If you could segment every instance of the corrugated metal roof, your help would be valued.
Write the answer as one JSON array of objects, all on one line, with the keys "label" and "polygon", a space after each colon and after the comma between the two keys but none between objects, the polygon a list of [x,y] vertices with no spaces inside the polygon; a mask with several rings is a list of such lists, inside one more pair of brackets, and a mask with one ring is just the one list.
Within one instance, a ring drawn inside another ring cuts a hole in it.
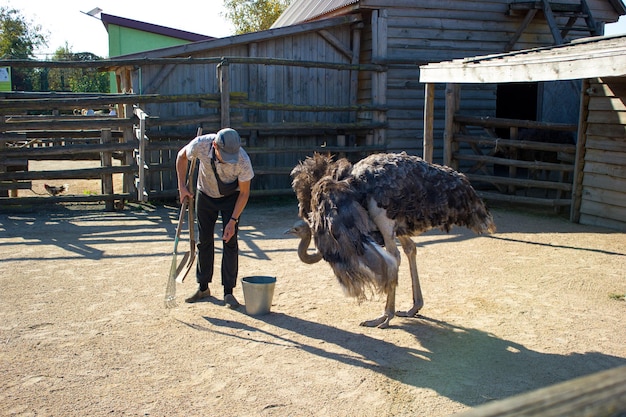
[{"label": "corrugated metal roof", "polygon": [[626,76],[626,35],[619,36],[582,38],[567,44],[516,51],[508,53],[466,58],[420,66],[420,82],[429,83],[484,83],[552,81],[560,80]]},{"label": "corrugated metal roof", "polygon": [[275,28],[287,26],[312,20],[320,16],[349,5],[354,4],[359,2],[359,0],[294,0],[274,23],[270,28]]}]

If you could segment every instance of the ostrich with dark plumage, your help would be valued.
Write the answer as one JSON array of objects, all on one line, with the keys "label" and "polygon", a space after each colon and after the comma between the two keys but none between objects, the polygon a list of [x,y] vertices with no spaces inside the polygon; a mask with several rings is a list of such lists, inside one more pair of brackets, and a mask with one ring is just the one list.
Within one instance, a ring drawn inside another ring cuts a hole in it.
[{"label": "ostrich with dark plumage", "polygon": [[[454,225],[466,227],[478,234],[496,232],[492,215],[464,175],[448,167],[432,164],[403,152],[372,154],[353,165],[345,158],[337,160],[330,156],[317,153],[298,164],[291,172],[292,186],[299,203],[299,220],[288,232],[300,237],[298,255],[303,262],[311,264],[323,259],[330,264],[339,282],[348,295],[363,300],[373,293],[384,293],[387,297],[384,313],[378,318],[362,322],[363,326],[386,328],[394,315],[409,317],[415,316],[424,304],[417,270],[416,247],[411,238],[436,227],[448,233]],[[395,298],[400,260],[396,237],[409,261],[413,292],[413,306],[406,312],[395,312]],[[309,253],[308,248],[313,239],[316,251]]]}]

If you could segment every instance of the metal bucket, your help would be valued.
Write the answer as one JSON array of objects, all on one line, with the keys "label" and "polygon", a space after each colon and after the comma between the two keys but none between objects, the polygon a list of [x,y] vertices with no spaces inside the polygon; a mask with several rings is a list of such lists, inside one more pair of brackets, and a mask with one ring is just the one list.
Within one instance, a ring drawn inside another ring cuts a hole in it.
[{"label": "metal bucket", "polygon": [[270,312],[276,280],[276,277],[264,276],[251,276],[242,278],[242,287],[244,296],[246,312],[251,315],[262,315],[267,314]]}]

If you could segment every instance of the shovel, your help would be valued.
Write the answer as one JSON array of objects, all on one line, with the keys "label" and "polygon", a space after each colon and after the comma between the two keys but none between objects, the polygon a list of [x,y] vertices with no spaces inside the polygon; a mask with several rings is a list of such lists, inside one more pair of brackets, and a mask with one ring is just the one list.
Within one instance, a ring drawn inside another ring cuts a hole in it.
[{"label": "shovel", "polygon": [[[192,196],[187,198],[182,202],[176,232],[172,260],[166,288],[165,299],[165,308],[171,308],[176,307],[176,282],[182,283],[192,267],[194,263],[196,254],[195,227],[195,222],[194,181],[194,177],[196,166],[196,161],[193,157],[189,164],[187,173],[186,184]],[[189,232],[190,250],[184,254],[180,264],[177,261],[177,249],[180,236],[184,221],[185,212],[187,212]],[[202,135],[202,128],[198,128],[197,132],[197,136]]]},{"label": "shovel", "polygon": [[[184,280],[193,266],[195,261],[196,253],[195,228],[195,204],[194,197],[190,197],[187,201],[188,211],[188,222],[189,232],[190,250],[184,254],[180,264],[177,268],[176,273],[176,282],[180,283],[184,282]],[[193,179],[195,172],[196,164],[196,160],[192,158],[187,181],[189,190],[194,194]]]},{"label": "shovel", "polygon": [[186,199],[181,206],[178,223],[176,230],[172,260],[166,288],[165,298],[164,300],[166,308],[173,308],[177,306],[176,299],[176,288],[177,264],[177,249],[180,235],[185,216],[184,216],[188,203]]}]

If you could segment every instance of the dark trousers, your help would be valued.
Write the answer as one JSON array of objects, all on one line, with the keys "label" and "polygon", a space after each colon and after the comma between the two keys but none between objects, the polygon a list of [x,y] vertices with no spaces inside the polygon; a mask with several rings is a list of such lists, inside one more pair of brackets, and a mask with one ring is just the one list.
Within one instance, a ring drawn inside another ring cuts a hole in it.
[{"label": "dark trousers", "polygon": [[[215,247],[214,240],[215,226],[220,213],[222,220],[222,236],[224,228],[232,216],[239,192],[230,196],[219,198],[212,198],[198,191],[196,201],[196,213],[198,222],[199,240],[197,245],[198,251],[196,274],[196,279],[201,290],[205,290],[212,281],[214,267]],[[238,226],[234,236],[227,242],[223,242],[223,252],[221,268],[221,276],[225,294],[229,294],[236,285],[238,270],[238,241],[237,236]]]}]

